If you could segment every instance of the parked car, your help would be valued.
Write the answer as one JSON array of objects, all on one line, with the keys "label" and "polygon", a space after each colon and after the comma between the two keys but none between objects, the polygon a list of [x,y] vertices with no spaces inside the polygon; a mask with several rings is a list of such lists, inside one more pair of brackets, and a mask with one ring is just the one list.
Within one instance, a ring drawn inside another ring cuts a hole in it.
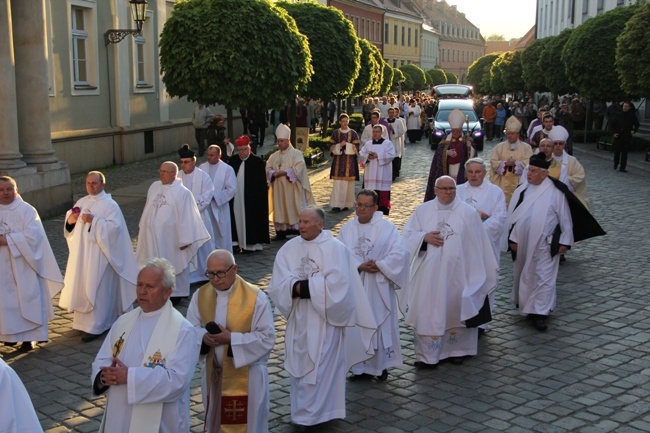
[{"label": "parked car", "polygon": [[469,121],[463,125],[463,134],[469,133],[473,140],[476,151],[482,151],[484,144],[484,135],[480,120],[474,110],[473,101],[470,99],[440,99],[438,103],[437,111],[434,117],[430,122],[432,126],[432,130],[429,136],[431,148],[435,150],[440,142],[444,140],[451,131],[448,119],[449,114],[455,109],[461,110]]},{"label": "parked car", "polygon": [[474,110],[472,97],[473,95],[473,90],[472,86],[460,84],[446,84],[434,86],[434,92],[438,98],[438,102],[435,113],[434,118],[430,119],[431,131],[429,135],[431,147],[433,149],[437,148],[438,144],[450,133],[450,127],[447,119],[450,112],[457,108],[461,110],[469,120],[469,125],[464,126],[464,133],[467,133],[468,128],[477,150],[482,152],[484,143],[484,135],[482,129],[482,125]]}]

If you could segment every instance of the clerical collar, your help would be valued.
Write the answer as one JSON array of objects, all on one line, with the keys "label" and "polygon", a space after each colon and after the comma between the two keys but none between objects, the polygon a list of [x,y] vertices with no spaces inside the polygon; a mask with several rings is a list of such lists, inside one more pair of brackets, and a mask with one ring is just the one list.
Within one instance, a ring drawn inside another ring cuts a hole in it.
[{"label": "clerical collar", "polygon": [[384,142],[384,138],[381,138],[377,140],[374,139],[372,140],[372,144],[382,144]]},{"label": "clerical collar", "polygon": [[394,123],[395,119],[396,118],[388,118],[385,120],[389,123]]},{"label": "clerical collar", "polygon": [[[162,306],[162,307],[157,310],[153,311],[147,312],[142,311],[141,314],[145,317],[152,317],[157,316],[162,314],[165,308],[165,305]],[[168,300],[167,302],[172,302]]]},{"label": "clerical collar", "polygon": [[223,291],[215,289],[216,294],[218,298],[221,297],[226,297],[230,295],[234,286],[234,284],[227,289],[228,290],[223,290]]},{"label": "clerical collar", "polygon": [[517,149],[518,145],[518,141],[514,143],[509,143],[510,150],[514,150]]},{"label": "clerical collar", "polygon": [[343,133],[348,133],[350,130],[349,126],[348,128],[342,129],[344,128],[340,128],[340,132]]},{"label": "clerical collar", "polygon": [[563,155],[557,156],[554,154],[552,154],[552,158],[556,160],[561,160],[563,159]]}]

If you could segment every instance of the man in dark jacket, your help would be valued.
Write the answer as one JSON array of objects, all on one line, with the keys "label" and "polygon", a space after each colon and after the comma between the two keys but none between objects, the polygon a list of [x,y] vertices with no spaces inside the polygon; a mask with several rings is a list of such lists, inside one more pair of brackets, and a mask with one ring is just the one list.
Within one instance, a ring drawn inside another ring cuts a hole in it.
[{"label": "man in dark jacket", "polygon": [[629,148],[632,140],[632,136],[638,129],[640,125],[635,112],[633,104],[629,101],[625,101],[622,106],[622,111],[616,114],[612,120],[611,125],[611,130],[614,140],[614,170],[617,170],[620,160],[620,171],[625,173]]}]

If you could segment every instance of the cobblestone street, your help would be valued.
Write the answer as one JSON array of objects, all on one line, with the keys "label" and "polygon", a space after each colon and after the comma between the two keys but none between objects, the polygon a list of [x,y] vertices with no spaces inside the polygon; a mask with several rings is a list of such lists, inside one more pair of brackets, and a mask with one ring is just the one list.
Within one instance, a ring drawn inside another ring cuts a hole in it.
[{"label": "cobblestone street", "polygon": [[[546,332],[538,332],[509,302],[512,274],[511,260],[503,255],[494,321],[479,342],[479,354],[458,366],[444,363],[434,370],[415,370],[411,329],[401,327],[405,366],[390,371],[387,382],[350,382],[347,387],[347,419],[334,421],[310,430],[318,432],[532,432],[650,432],[650,313],[648,289],[650,285],[650,164],[631,154],[627,174],[612,170],[611,153],[595,149],[595,144],[575,144],[575,155],[586,169],[592,213],[608,234],[576,244],[559,270],[558,301]],[[56,319],[50,323],[50,341],[29,353],[0,345],[0,354],[15,369],[27,387],[45,432],[97,432],[103,412],[105,398],[91,396],[90,367],[103,339],[83,344],[78,331],[71,330],[72,315],[56,308]],[[177,154],[169,157],[106,169],[107,189],[122,207],[133,240],[136,236],[147,189],[157,177],[158,166],[164,159],[177,159]],[[408,146],[402,165],[402,175],[393,186],[391,219],[400,229],[418,204],[423,200],[432,153],[425,140]],[[284,322],[276,316],[278,336],[269,365],[271,384],[270,432],[295,432],[290,420],[289,378],[283,368]],[[269,280],[275,254],[282,243],[274,242],[261,253],[236,255],[242,277],[265,288]],[[60,266],[64,271],[68,253],[63,234],[63,215],[43,222]],[[312,171],[311,180],[316,202],[323,207],[328,203],[331,186],[328,167]],[[192,432],[204,431],[198,367],[192,383]],[[351,218],[352,210],[335,214],[327,212],[326,227],[337,233],[341,224]],[[74,176],[74,194],[85,195],[84,176]],[[481,156],[487,159],[494,143],[487,143]],[[179,309],[185,314],[186,300]]]}]

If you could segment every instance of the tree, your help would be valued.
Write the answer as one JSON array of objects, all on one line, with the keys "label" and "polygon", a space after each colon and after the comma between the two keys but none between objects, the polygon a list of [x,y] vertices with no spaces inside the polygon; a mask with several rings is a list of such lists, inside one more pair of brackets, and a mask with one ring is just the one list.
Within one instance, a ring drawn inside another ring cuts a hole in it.
[{"label": "tree", "polygon": [[427,83],[436,86],[436,85],[447,84],[448,81],[447,76],[444,70],[438,68],[434,68],[426,72],[430,77],[430,82],[428,79]]},{"label": "tree", "polygon": [[[267,0],[196,0],[175,3],[173,11],[163,28],[160,38],[160,64],[163,82],[169,95],[210,104],[223,104],[226,108],[264,106],[282,106],[304,90],[312,75],[311,57],[307,38],[299,32],[295,22],[284,9],[276,7]],[[239,32],[223,30],[251,28],[256,30],[243,38]]]},{"label": "tree", "polygon": [[309,46],[314,73],[302,95],[327,101],[333,98],[344,97],[351,94],[355,80],[358,76],[360,67],[359,60],[361,50],[352,23],[346,18],[340,10],[315,3],[302,2],[296,3],[279,2],[275,4],[286,10],[296,22],[299,31],[308,38]]},{"label": "tree", "polygon": [[393,85],[394,70],[388,63],[384,61],[383,66],[383,77],[380,95],[387,95],[390,91]]},{"label": "tree", "polygon": [[375,51],[377,48],[365,39],[359,39],[358,41],[361,48],[360,65],[361,66],[359,75],[355,81],[352,93],[352,96],[363,96],[378,94],[376,88],[378,82],[381,86],[381,78],[382,66],[377,60]]},{"label": "tree", "polygon": [[406,81],[406,77],[405,74],[401,70],[397,68],[393,68],[393,74],[394,72],[392,86],[393,88],[398,87],[402,82],[402,86]]},{"label": "tree", "polygon": [[504,41],[506,40],[504,36],[500,34],[498,34],[494,33],[496,34],[491,34],[486,37],[486,40],[489,41]]},{"label": "tree", "polygon": [[522,76],[526,89],[534,91],[547,91],[548,89],[546,85],[545,72],[539,65],[539,60],[542,52],[545,48],[550,39],[549,37],[533,41],[521,54]]},{"label": "tree", "polygon": [[566,74],[564,66],[561,61],[562,50],[574,29],[565,29],[556,36],[550,37],[544,48],[540,54],[538,62],[539,67],[545,77],[546,87],[549,91],[555,94],[561,95],[574,92],[576,88],[572,87]]},{"label": "tree", "polygon": [[420,90],[424,88],[426,84],[426,77],[424,71],[418,66],[414,64],[408,64],[398,67],[404,74],[407,77],[406,82],[406,89],[411,90]]},{"label": "tree", "polygon": [[498,58],[498,54],[491,53],[481,57],[474,61],[468,69],[467,82],[472,85],[476,93],[486,95],[492,93],[490,82],[491,79],[490,74],[490,70],[494,61]]},{"label": "tree", "polygon": [[458,84],[459,81],[457,75],[451,72],[445,71],[445,76],[446,74],[448,84]]},{"label": "tree", "polygon": [[495,93],[502,93],[515,92],[524,88],[524,82],[522,78],[521,51],[510,51],[500,54],[495,61],[491,69],[492,79],[492,85]]},{"label": "tree", "polygon": [[650,46],[650,32],[647,31],[650,26],[650,3],[646,3],[640,7],[627,22],[623,31],[619,36],[617,40],[616,55],[616,68],[621,82],[621,86],[624,91],[630,95],[638,96],[641,95],[650,95],[650,60],[648,54],[647,47]]},{"label": "tree", "polygon": [[616,69],[616,39],[622,32],[626,23],[632,16],[637,9],[637,5],[614,9],[589,19],[580,26],[574,29],[562,51],[562,59],[567,77],[580,94],[590,99],[607,100],[623,100],[626,96],[621,86]]}]

